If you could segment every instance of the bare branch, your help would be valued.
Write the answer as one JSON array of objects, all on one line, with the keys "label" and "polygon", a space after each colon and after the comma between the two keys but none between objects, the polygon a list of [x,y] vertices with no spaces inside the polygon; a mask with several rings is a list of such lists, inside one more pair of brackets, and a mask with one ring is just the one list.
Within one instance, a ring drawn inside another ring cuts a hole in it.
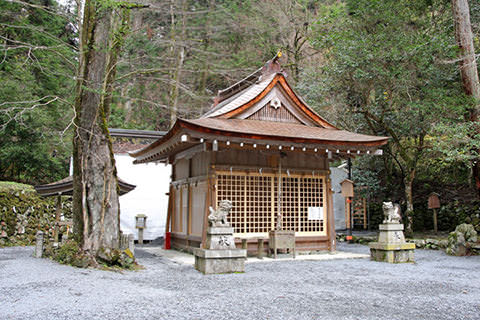
[{"label": "bare branch", "polygon": [[39,28],[32,26],[26,26],[14,25],[2,23],[0,23],[0,26],[12,28],[23,29],[33,30],[34,31],[40,33],[44,35],[48,38],[57,42],[59,42],[66,46],[71,48],[75,50],[77,50],[78,49],[74,46],[62,40],[57,36],[51,34],[40,28]]},{"label": "bare branch", "polygon": [[[464,61],[468,56],[464,55],[455,59],[446,60],[442,59],[437,60],[439,63],[444,64],[456,64],[456,63]],[[477,60],[480,56],[480,54],[476,54],[473,57],[475,62]],[[465,67],[467,66],[471,64],[466,64],[461,67]]]},{"label": "bare branch", "polygon": [[57,11],[53,11],[51,7],[44,6],[31,3],[29,3],[19,0],[7,0],[10,2],[19,4],[25,6],[34,8],[39,9],[51,14],[67,18],[69,18],[69,19],[73,17],[73,15],[71,15]]},{"label": "bare branch", "polygon": [[[19,107],[15,106],[7,108],[0,109],[0,113],[6,115],[8,119],[0,126],[0,131],[4,130],[10,122],[15,121],[22,124],[21,117],[26,113],[31,111],[40,106],[46,106],[59,99],[59,97],[55,96],[48,95],[36,100],[7,102],[0,103],[0,107],[7,105],[17,105],[34,104],[28,107]],[[40,102],[46,99],[50,99],[45,102]]]}]

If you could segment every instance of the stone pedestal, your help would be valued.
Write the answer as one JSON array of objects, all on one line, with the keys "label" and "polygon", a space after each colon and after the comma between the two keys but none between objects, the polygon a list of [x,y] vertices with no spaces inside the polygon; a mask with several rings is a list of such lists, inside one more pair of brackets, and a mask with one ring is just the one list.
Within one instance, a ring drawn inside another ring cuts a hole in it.
[{"label": "stone pedestal", "polygon": [[387,223],[379,225],[380,235],[379,233],[378,242],[374,242],[370,243],[371,260],[384,262],[395,263],[414,262],[414,255],[415,243],[406,243],[403,232],[405,225],[398,223]]},{"label": "stone pedestal", "polygon": [[206,249],[196,247],[193,251],[195,258],[195,269],[205,274],[233,273],[234,272],[244,272],[246,256],[247,251],[244,249],[236,249],[233,234],[233,228],[228,226],[212,226],[207,229]]}]

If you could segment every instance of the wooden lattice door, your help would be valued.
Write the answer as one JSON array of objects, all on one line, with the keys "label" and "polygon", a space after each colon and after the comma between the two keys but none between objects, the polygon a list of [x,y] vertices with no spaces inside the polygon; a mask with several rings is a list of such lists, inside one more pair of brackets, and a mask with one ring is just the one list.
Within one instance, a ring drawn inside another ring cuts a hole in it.
[{"label": "wooden lattice door", "polygon": [[[217,202],[224,200],[232,200],[233,207],[229,218],[237,236],[264,236],[275,227],[276,216],[280,205],[283,218],[283,229],[295,231],[297,235],[326,235],[326,192],[324,176],[304,175],[284,175],[281,179],[281,197],[279,202],[278,197],[279,193],[278,174],[270,173],[261,174],[257,173],[229,172],[217,172],[216,187],[216,196]],[[311,214],[315,210],[319,211],[315,217]]]}]

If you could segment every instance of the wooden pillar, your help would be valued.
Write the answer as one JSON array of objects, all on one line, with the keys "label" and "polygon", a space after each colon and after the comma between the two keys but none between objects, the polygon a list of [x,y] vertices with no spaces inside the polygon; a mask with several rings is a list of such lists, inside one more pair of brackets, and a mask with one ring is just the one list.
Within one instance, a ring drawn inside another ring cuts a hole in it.
[{"label": "wooden pillar", "polygon": [[186,245],[188,250],[190,250],[190,239],[192,224],[192,197],[191,193],[192,189],[191,184],[189,183],[186,189],[188,193],[187,206],[187,222],[186,235],[187,233],[186,241]]},{"label": "wooden pillar", "polygon": [[172,197],[174,194],[173,187],[174,186],[170,185],[168,202],[167,215],[167,217],[165,229],[165,233],[170,232],[172,229],[170,225],[172,220],[172,213],[173,209],[174,201]]},{"label": "wooden pillar", "polygon": [[192,188],[190,184],[188,186],[188,201],[187,220],[187,235],[189,235],[191,234],[192,224]]},{"label": "wooden pillar", "polygon": [[172,185],[172,198],[171,217],[171,231],[169,232],[175,232],[176,228],[176,222],[177,224],[176,217],[176,192],[178,191],[175,186],[174,188]]},{"label": "wooden pillar", "polygon": [[328,241],[329,241],[328,245],[329,251],[336,251],[336,239],[335,224],[333,208],[333,199],[331,185],[331,181],[330,177],[326,177],[327,199],[327,223]]},{"label": "wooden pillar", "polygon": [[59,225],[61,213],[61,193],[59,193],[57,197],[56,210],[55,224],[54,233],[54,240],[57,244],[59,241]]},{"label": "wooden pillar", "polygon": [[345,198],[345,217],[346,229],[350,229],[351,228],[351,224],[350,213],[351,212],[350,207],[351,205],[349,197]]},{"label": "wooden pillar", "polygon": [[178,229],[177,229],[179,233],[183,233],[183,223],[184,225],[183,216],[183,200],[184,194],[183,189],[184,189],[182,185],[180,184],[178,189],[180,193],[179,202],[178,222]]},{"label": "wooden pillar", "polygon": [[365,197],[361,198],[364,200],[362,201],[363,207],[363,214],[364,228],[366,231],[367,227],[367,220],[366,203],[366,199]]},{"label": "wooden pillar", "polygon": [[211,174],[210,175],[210,171],[207,178],[207,189],[205,203],[205,207],[203,220],[202,233],[202,242],[201,247],[205,248],[206,242],[206,236],[208,225],[209,206],[214,206],[212,198],[215,195],[211,195],[214,193],[214,186],[215,180]]}]

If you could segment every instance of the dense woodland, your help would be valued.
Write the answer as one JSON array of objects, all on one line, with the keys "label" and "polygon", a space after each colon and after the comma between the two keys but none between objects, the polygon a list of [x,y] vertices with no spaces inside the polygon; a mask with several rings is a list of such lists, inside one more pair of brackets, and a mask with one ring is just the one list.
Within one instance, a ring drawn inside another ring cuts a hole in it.
[{"label": "dense woodland", "polygon": [[[176,117],[194,118],[208,110],[215,94],[260,67],[280,50],[283,54],[281,62],[289,76],[289,81],[315,110],[337,126],[351,131],[393,137],[381,157],[362,157],[354,161],[354,180],[360,185],[366,185],[373,209],[382,200],[391,199],[404,205],[413,204],[414,228],[431,228],[430,216],[425,207],[429,192],[438,192],[445,207],[443,215],[453,217],[439,228],[451,229],[463,215],[480,212],[477,204],[478,192],[475,180],[480,143],[477,121],[471,121],[479,102],[465,90],[460,73],[461,51],[455,36],[455,21],[451,0],[312,0],[233,1],[143,0],[122,22],[121,34],[113,34],[121,43],[112,91],[109,127],[157,130],[167,130]],[[72,138],[79,49],[79,14],[76,2],[59,3],[54,0],[0,0],[0,179],[34,184],[51,182],[67,175],[72,146]],[[474,48],[480,52],[480,1],[469,1]]]}]

